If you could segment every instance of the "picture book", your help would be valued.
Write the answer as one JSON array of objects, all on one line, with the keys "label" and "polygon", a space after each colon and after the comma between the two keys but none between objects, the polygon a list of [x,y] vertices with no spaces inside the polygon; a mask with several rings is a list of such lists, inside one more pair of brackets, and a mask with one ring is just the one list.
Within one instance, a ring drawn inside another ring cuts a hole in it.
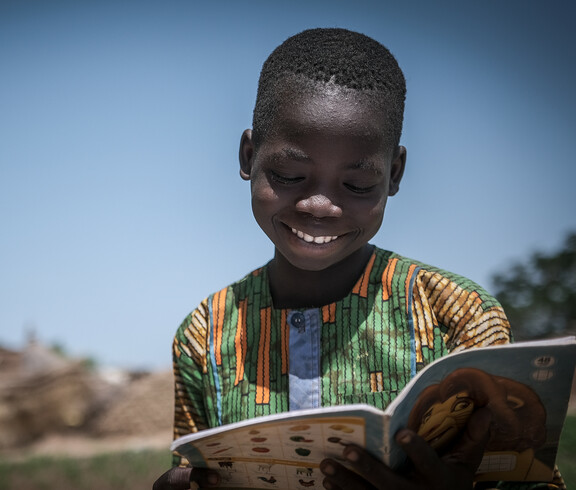
[{"label": "picture book", "polygon": [[394,440],[394,434],[401,428],[408,427],[414,430],[441,454],[460,434],[474,410],[482,406],[488,407],[492,414],[491,436],[476,475],[477,481],[548,481],[552,475],[560,436],[566,415],[576,363],[576,337],[527,342],[468,350],[451,354],[435,361],[420,371],[384,411],[362,404],[336,406],[294,411],[256,418],[183,436],[173,442],[171,449],[185,456],[193,466],[214,468],[220,472],[223,488],[280,489],[323,488],[319,464],[327,456],[343,462],[342,453],[345,445],[352,443],[358,444],[393,468],[397,468],[406,463],[406,456]]}]

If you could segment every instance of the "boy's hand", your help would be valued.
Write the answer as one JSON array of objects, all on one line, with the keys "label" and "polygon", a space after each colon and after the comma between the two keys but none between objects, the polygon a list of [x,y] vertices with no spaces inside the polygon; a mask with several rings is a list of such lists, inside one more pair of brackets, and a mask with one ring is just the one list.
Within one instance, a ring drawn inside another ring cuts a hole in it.
[{"label": "boy's hand", "polygon": [[201,488],[208,487],[208,488],[217,486],[220,481],[218,473],[212,470],[188,467],[174,467],[166,472],[157,479],[153,486],[153,490],[185,490],[190,489],[191,483],[197,483]]},{"label": "boy's hand", "polygon": [[377,460],[364,450],[354,445],[347,446],[342,453],[356,472],[349,470],[332,459],[323,460],[320,467],[325,476],[324,487],[331,490],[361,489],[402,490],[455,490],[472,489],[475,472],[481,461],[485,446],[488,440],[491,415],[487,409],[480,409],[469,420],[465,433],[455,448],[449,453],[441,457],[420,437],[413,431],[406,429],[400,430],[396,436],[396,440],[402,447],[412,462],[413,469],[409,474],[401,475],[393,471],[383,463]]}]

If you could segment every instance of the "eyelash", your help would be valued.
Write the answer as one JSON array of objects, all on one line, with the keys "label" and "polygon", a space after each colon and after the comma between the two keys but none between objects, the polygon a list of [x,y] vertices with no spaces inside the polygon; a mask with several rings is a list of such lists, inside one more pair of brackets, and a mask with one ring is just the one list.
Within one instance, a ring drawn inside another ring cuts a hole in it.
[{"label": "eyelash", "polygon": [[280,184],[294,184],[299,182],[304,178],[300,177],[287,177],[279,174],[273,171],[270,171],[270,174],[271,180]]},{"label": "eyelash", "polygon": [[[271,180],[279,184],[288,185],[295,184],[300,182],[305,178],[301,177],[287,177],[277,173],[277,172],[270,170],[270,176]],[[374,185],[366,187],[361,187],[355,186],[351,184],[344,184],[345,187],[352,192],[358,194],[364,194],[369,192],[377,186]]]},{"label": "eyelash", "polygon": [[375,185],[366,187],[359,187],[349,184],[344,184],[346,188],[355,193],[362,194],[367,193],[374,189],[376,187]]}]

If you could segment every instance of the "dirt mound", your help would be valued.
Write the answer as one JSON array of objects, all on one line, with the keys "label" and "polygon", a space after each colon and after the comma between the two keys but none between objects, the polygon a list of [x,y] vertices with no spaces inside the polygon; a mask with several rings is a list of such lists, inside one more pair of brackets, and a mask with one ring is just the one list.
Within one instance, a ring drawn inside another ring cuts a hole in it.
[{"label": "dirt mound", "polygon": [[0,454],[18,456],[28,453],[63,452],[79,455],[89,452],[125,447],[167,447],[172,437],[173,409],[173,376],[169,370],[150,373],[110,369],[95,370],[83,360],[67,358],[50,348],[43,345],[34,338],[30,338],[28,343],[21,352],[13,351],[0,347]]},{"label": "dirt mound", "polygon": [[26,445],[48,434],[79,429],[85,425],[97,403],[97,398],[93,387],[98,381],[81,361],[65,360],[50,350],[32,340],[23,352],[13,352],[6,349],[0,349],[0,450]]},{"label": "dirt mound", "polygon": [[173,380],[171,371],[164,371],[144,375],[128,383],[102,410],[91,426],[91,432],[95,435],[101,437],[119,435],[142,435],[164,431],[171,434],[173,419]]}]

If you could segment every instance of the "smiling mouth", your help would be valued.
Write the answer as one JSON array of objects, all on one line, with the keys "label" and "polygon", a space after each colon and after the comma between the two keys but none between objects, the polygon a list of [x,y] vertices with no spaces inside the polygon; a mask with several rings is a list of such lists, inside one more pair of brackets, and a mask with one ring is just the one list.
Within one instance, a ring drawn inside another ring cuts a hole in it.
[{"label": "smiling mouth", "polygon": [[308,243],[322,244],[326,244],[336,240],[339,236],[320,236],[314,237],[294,228],[291,228],[292,233],[297,236],[301,239]]}]

